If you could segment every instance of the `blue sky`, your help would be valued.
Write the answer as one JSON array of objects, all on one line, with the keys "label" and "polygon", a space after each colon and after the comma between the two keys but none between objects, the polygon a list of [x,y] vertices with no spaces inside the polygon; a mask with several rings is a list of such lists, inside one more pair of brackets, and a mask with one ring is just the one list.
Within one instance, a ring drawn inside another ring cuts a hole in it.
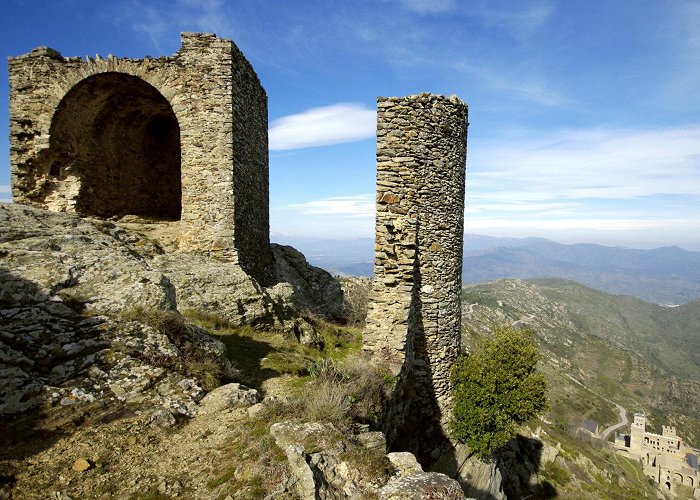
[{"label": "blue sky", "polygon": [[[541,236],[564,242],[589,242],[640,247],[675,244],[700,251],[700,2],[696,0],[554,1],[361,0],[327,1],[122,0],[99,2],[72,0],[4,0],[0,6],[0,47],[4,56],[20,55],[39,45],[49,45],[66,56],[113,55],[134,57],[169,55],[178,50],[180,31],[207,31],[234,40],[254,66],[269,95],[271,228],[273,240],[285,240],[283,235],[338,238],[371,237],[373,233],[375,164],[374,126],[376,97],[419,93],[456,94],[469,104],[466,232],[499,236]],[[0,85],[0,199],[9,199],[8,83]],[[7,65],[0,67],[0,80],[7,82]]]}]

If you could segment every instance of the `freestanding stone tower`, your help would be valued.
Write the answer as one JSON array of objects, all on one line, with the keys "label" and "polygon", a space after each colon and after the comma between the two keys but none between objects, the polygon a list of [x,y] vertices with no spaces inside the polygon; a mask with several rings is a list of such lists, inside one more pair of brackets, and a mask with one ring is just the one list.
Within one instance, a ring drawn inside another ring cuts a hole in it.
[{"label": "freestanding stone tower", "polygon": [[270,274],[267,112],[267,96],[253,68],[233,42],[208,34],[182,33],[182,48],[171,57],[135,59],[123,58],[65,58],[52,48],[40,47],[27,54],[9,59],[10,91],[10,141],[13,201],[58,211],[71,211],[87,216],[118,218],[125,215],[179,221],[179,248],[186,251],[201,252],[237,259],[245,270],[264,284]]},{"label": "freestanding stone tower", "polygon": [[449,371],[460,350],[461,310],[460,301],[463,246],[467,120],[467,106],[457,98],[422,94],[399,98],[379,98],[377,120],[377,174],[375,256],[374,275],[363,347],[375,360],[388,362],[393,372],[399,377],[386,428],[389,440],[421,455],[432,452],[430,425],[440,424],[431,432],[445,435],[451,409]]}]

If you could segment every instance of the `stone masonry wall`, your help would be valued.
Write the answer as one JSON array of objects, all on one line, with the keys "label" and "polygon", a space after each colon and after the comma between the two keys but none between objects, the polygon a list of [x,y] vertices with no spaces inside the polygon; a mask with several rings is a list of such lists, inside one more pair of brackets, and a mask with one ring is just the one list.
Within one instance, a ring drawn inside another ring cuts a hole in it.
[{"label": "stone masonry wall", "polygon": [[368,318],[364,334],[364,349],[377,359],[389,362],[395,374],[400,374],[399,389],[404,380],[411,380],[410,392],[412,412],[423,412],[426,418],[439,419],[443,431],[450,415],[450,394],[449,371],[460,350],[460,302],[463,238],[467,120],[467,106],[456,97],[421,94],[409,97],[378,98],[377,133],[377,172],[375,258],[374,274]]},{"label": "stone masonry wall", "polygon": [[182,48],[171,57],[135,59],[110,57],[66,58],[52,48],[40,47],[27,54],[9,59],[10,89],[10,149],[13,201],[53,210],[105,217],[132,215],[180,220],[179,249],[212,254],[238,261],[244,269],[260,281],[268,281],[272,262],[269,246],[269,214],[267,146],[267,97],[255,72],[234,43],[211,34],[182,33]]}]

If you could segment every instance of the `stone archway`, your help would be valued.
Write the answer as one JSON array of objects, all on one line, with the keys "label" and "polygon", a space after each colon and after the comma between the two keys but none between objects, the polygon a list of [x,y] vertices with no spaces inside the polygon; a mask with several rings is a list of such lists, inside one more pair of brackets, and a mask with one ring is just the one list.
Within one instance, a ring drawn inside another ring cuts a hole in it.
[{"label": "stone archway", "polygon": [[121,216],[127,214],[179,221],[181,214],[181,162],[180,127],[170,104],[157,89],[140,78],[125,73],[107,72],[94,75],[79,82],[63,97],[52,118],[50,130],[50,155],[49,176],[71,184],[77,212],[82,215],[93,215],[103,217]]}]

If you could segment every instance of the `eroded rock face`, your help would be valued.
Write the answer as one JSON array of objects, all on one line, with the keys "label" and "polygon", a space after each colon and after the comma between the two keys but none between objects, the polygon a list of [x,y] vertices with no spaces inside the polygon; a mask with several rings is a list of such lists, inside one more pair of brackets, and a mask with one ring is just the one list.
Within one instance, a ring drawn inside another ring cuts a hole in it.
[{"label": "eroded rock face", "polygon": [[[215,313],[233,324],[250,324],[282,328],[294,320],[298,304],[305,304],[330,317],[336,314],[343,296],[335,294],[327,311],[321,302],[333,294],[333,278],[324,271],[310,267],[298,252],[289,250],[278,256],[278,264],[296,280],[294,284],[281,281],[266,290],[233,262],[223,262],[203,256],[180,253],[163,253],[158,244],[111,222],[81,218],[73,214],[53,212],[14,204],[0,204],[0,415],[28,410],[44,401],[65,404],[111,397],[122,401],[163,406],[176,415],[192,415],[204,392],[195,382],[186,382],[184,359],[192,353],[183,353],[178,339],[150,326],[146,318],[139,318],[150,311],[165,311],[178,317],[177,310],[191,309]],[[197,327],[175,324],[176,334],[185,336],[195,355],[216,363],[227,377],[235,376],[222,344]],[[292,255],[293,264],[285,264],[286,255]]]},{"label": "eroded rock face", "polygon": [[338,321],[346,321],[349,311],[339,281],[324,270],[310,265],[302,253],[289,246],[271,244],[275,268],[275,272],[278,282],[291,284],[294,291],[292,298],[294,308],[299,311],[306,311]]}]

